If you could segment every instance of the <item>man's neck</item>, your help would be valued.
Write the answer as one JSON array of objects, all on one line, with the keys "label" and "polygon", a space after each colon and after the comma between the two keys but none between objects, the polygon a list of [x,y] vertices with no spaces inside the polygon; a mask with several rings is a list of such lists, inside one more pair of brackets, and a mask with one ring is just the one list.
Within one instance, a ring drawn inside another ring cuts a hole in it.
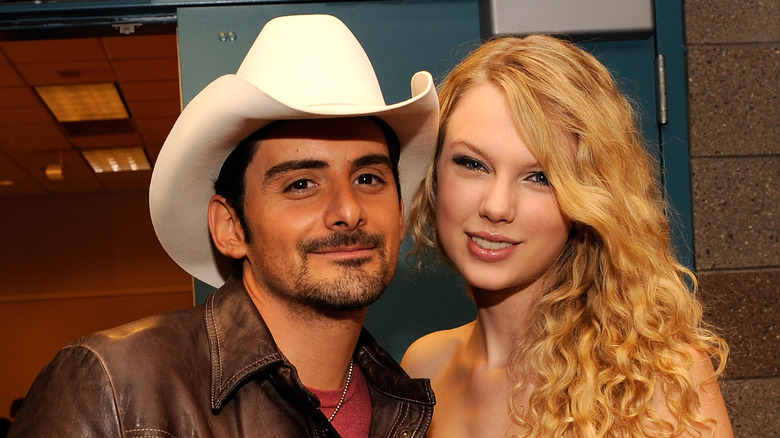
[{"label": "man's neck", "polygon": [[288,360],[294,365],[303,384],[308,387],[324,390],[334,390],[343,387],[348,368],[368,309],[363,309],[347,314],[337,316],[324,314],[315,310],[279,297],[265,290],[256,283],[250,270],[244,269],[244,284],[254,304],[263,318],[276,344]]}]

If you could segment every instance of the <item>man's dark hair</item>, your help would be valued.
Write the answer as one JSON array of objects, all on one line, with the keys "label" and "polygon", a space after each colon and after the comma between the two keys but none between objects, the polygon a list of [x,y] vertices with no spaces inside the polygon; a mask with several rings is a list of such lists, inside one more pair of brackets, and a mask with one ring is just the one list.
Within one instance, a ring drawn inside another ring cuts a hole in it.
[{"label": "man's dark hair", "polygon": [[[245,191],[246,171],[257,150],[259,142],[273,125],[283,121],[276,121],[259,129],[241,141],[237,147],[228,155],[221,168],[218,177],[214,183],[214,189],[216,194],[224,197],[227,203],[235,210],[244,233],[245,242],[251,241],[251,234],[249,229],[244,207],[245,203]],[[385,137],[392,166],[392,170],[399,201],[401,201],[400,181],[398,171],[398,165],[400,154],[400,145],[397,135],[387,123],[375,116],[367,117],[376,123],[381,129]]]}]

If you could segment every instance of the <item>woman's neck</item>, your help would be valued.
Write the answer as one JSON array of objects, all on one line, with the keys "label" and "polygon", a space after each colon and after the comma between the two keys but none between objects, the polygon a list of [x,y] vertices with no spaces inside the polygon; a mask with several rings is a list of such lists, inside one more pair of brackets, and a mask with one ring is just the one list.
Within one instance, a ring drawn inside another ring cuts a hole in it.
[{"label": "woman's neck", "polygon": [[473,296],[477,307],[477,316],[472,334],[467,347],[472,353],[482,355],[489,367],[506,369],[508,361],[520,342],[528,336],[528,330],[534,308],[538,298],[544,291],[543,282],[538,281],[527,287],[498,291],[481,290],[470,287]]}]

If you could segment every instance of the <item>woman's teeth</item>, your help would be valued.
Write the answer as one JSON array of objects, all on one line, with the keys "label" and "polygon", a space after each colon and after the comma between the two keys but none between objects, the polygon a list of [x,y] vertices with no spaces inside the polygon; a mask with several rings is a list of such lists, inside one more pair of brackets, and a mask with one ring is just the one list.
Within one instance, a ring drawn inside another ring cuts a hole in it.
[{"label": "woman's teeth", "polygon": [[475,236],[471,236],[472,241],[473,241],[478,245],[483,248],[490,250],[497,250],[501,249],[506,248],[513,244],[506,242],[497,242],[491,241]]}]

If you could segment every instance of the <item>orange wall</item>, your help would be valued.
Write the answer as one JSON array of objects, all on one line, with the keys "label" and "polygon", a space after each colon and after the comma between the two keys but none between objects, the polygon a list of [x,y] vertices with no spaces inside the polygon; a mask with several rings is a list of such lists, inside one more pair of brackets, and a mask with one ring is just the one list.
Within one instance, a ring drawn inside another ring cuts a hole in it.
[{"label": "orange wall", "polygon": [[0,199],[0,417],[7,417],[11,400],[24,395],[37,374],[62,346],[88,333],[118,325],[152,314],[193,305],[192,278],[171,261],[156,239],[148,213],[147,192],[126,192]]}]

